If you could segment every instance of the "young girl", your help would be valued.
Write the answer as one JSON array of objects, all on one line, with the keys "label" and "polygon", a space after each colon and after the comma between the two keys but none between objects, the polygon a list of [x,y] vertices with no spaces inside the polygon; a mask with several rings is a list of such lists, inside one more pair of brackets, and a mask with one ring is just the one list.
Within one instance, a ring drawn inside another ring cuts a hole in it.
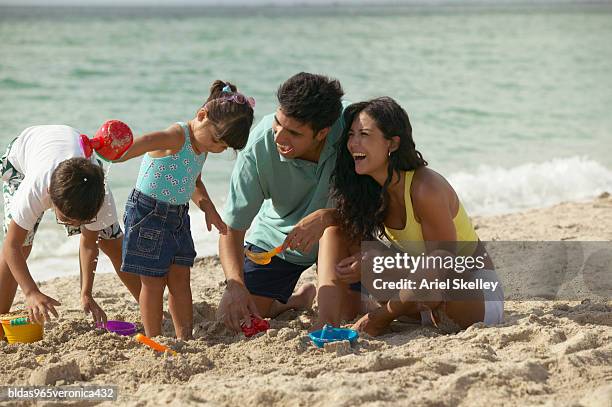
[{"label": "young girl", "polygon": [[186,123],[179,122],[162,131],[149,133],[135,140],[132,146],[119,161],[124,161],[144,154],[136,186],[131,193],[126,204],[124,219],[125,227],[121,270],[140,275],[142,286],[139,299],[141,317],[147,337],[160,336],[163,307],[163,295],[166,285],[169,289],[168,304],[178,339],[187,339],[192,335],[192,298],[190,284],[190,270],[196,255],[190,229],[189,200],[193,200],[205,214],[208,231],[213,224],[222,234],[226,233],[226,227],[210,198],[201,179],[201,170],[208,153],[219,153],[230,147],[237,150],[245,147],[253,118],[254,99],[245,97],[232,84],[218,80],[212,84],[209,97],[193,119]]}]

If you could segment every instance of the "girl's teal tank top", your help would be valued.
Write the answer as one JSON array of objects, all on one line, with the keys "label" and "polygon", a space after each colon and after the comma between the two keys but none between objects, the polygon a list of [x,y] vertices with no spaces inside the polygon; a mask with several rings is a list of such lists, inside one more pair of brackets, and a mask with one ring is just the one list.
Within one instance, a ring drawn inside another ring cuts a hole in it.
[{"label": "girl's teal tank top", "polygon": [[135,188],[153,198],[174,205],[179,205],[188,203],[195,189],[195,182],[202,169],[207,156],[206,152],[197,156],[191,144],[189,126],[183,122],[177,122],[183,130],[185,137],[185,141],[181,150],[175,154],[159,158],[153,158],[148,154],[144,154]]}]

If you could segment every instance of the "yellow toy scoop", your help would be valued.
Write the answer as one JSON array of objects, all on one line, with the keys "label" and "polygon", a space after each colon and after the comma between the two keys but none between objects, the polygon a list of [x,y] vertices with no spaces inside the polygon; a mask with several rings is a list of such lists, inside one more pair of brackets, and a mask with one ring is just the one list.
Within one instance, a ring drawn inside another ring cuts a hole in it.
[{"label": "yellow toy scoop", "polygon": [[255,252],[245,249],[245,255],[253,262],[260,265],[265,265],[270,263],[273,257],[282,252],[282,246],[279,246],[269,251],[260,253]]}]

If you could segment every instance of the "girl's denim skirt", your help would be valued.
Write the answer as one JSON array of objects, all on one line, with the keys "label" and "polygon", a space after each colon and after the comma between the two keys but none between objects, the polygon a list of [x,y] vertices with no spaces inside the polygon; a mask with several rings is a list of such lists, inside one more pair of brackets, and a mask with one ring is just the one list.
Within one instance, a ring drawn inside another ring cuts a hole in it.
[{"label": "girl's denim skirt", "polygon": [[125,233],[122,249],[122,262],[121,271],[154,277],[162,277],[166,276],[172,264],[189,267],[193,266],[196,254],[190,228],[190,219],[188,214],[189,204],[173,205],[153,198],[133,188],[127,201],[124,215]]}]

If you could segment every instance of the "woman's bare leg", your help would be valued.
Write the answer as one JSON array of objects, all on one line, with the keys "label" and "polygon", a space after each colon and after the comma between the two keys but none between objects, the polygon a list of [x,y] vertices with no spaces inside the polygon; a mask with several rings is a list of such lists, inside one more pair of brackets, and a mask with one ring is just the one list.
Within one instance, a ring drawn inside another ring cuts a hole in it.
[{"label": "woman's bare leg", "polygon": [[347,285],[336,280],[335,268],[339,261],[351,255],[351,249],[355,250],[355,247],[347,237],[340,227],[333,226],[327,228],[319,242],[318,265],[318,287],[317,296],[319,315],[312,329],[318,329],[327,323],[338,327],[341,320],[350,320],[356,317],[360,309],[361,297],[359,292],[353,291]]}]

